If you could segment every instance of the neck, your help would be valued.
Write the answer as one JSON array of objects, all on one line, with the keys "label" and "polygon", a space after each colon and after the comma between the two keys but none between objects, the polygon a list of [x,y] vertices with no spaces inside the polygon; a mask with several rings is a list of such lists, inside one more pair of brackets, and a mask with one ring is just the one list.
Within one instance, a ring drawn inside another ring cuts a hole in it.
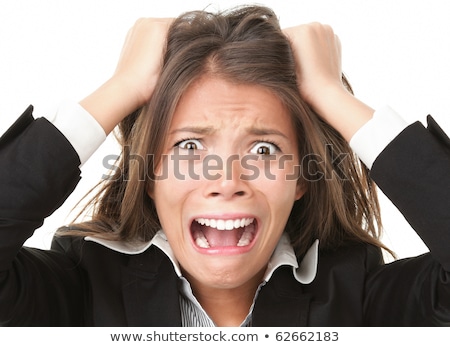
[{"label": "neck", "polygon": [[250,281],[238,287],[232,288],[216,288],[199,285],[190,281],[193,290],[196,297],[206,312],[216,325],[224,327],[229,326],[239,326],[244,320],[248,314],[254,299],[257,288],[261,282],[262,274],[259,274]]}]

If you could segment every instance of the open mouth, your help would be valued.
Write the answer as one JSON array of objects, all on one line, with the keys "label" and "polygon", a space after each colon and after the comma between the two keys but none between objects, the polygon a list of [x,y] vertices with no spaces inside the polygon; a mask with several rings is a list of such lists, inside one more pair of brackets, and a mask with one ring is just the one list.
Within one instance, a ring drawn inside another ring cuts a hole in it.
[{"label": "open mouth", "polygon": [[196,245],[201,248],[207,249],[212,248],[237,247],[244,247],[250,245],[254,238],[257,230],[255,218],[223,219],[197,218],[191,223],[191,232]]}]

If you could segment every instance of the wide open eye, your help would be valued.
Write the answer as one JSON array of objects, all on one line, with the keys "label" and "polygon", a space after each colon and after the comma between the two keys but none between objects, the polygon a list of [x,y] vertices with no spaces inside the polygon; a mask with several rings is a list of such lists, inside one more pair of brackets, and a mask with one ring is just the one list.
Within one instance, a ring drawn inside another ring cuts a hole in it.
[{"label": "wide open eye", "polygon": [[254,145],[250,151],[251,153],[264,156],[265,155],[273,155],[280,151],[279,150],[278,146],[272,143],[268,142],[259,142]]},{"label": "wide open eye", "polygon": [[193,139],[185,139],[187,140],[183,140],[177,143],[176,146],[182,149],[190,150],[194,150],[203,149],[203,146],[199,140]]}]

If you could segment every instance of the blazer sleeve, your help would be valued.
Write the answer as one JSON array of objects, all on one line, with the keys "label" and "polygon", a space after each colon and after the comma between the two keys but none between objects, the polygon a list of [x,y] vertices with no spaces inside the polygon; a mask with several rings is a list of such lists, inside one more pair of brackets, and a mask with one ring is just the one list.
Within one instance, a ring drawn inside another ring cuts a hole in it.
[{"label": "blazer sleeve", "polygon": [[414,258],[397,261],[379,268],[371,273],[366,283],[367,299],[365,304],[367,321],[372,325],[450,325],[450,140],[430,116],[428,118],[428,130],[419,122],[410,125],[392,141],[376,159],[371,171],[371,176],[383,192],[401,212],[430,250],[430,253]]},{"label": "blazer sleeve", "polygon": [[43,118],[33,119],[31,105],[24,113],[0,139],[0,325],[73,325],[80,321],[79,315],[71,307],[81,306],[80,298],[77,289],[80,275],[74,267],[69,258],[62,253],[28,248],[22,245],[53,211],[57,209],[74,189],[80,179],[79,162],[78,156],[68,141],[53,125]]}]

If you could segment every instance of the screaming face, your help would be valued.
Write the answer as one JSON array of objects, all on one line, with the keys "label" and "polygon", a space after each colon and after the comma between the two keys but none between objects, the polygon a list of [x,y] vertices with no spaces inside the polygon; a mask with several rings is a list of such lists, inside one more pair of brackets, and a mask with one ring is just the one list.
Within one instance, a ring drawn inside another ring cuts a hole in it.
[{"label": "screaming face", "polygon": [[[280,99],[263,87],[252,85],[234,84],[221,79],[204,77],[192,85],[184,94],[177,106],[168,134],[164,155],[168,158],[166,179],[155,181],[154,189],[148,193],[154,200],[162,227],[184,274],[195,288],[199,286],[218,289],[237,288],[253,283],[259,284],[270,257],[284,229],[294,202],[303,195],[302,189],[292,176],[298,163],[297,140],[290,116]],[[159,171],[164,170],[160,164]]]}]

